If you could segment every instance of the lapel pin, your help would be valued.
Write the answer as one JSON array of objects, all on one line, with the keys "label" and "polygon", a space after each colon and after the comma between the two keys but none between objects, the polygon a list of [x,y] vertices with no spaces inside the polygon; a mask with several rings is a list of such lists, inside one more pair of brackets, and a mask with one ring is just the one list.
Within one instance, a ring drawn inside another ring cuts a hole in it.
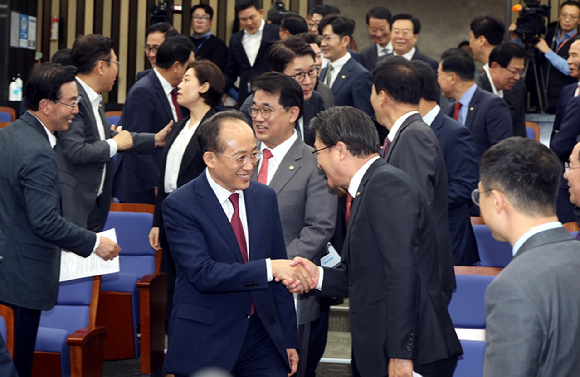
[{"label": "lapel pin", "polygon": [[472,107],[471,106],[469,110],[472,111],[475,109]]},{"label": "lapel pin", "polygon": [[346,75],[342,75],[341,78],[344,79],[346,78]]},{"label": "lapel pin", "polygon": [[360,192],[357,192],[356,197],[358,197],[362,194]]},{"label": "lapel pin", "polygon": [[291,165],[290,167],[289,165],[289,170],[294,170],[295,167]]}]

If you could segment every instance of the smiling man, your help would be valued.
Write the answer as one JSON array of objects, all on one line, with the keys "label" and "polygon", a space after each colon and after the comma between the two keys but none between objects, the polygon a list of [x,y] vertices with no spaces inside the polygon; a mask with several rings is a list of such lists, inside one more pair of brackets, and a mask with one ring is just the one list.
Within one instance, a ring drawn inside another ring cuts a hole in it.
[{"label": "smiling man", "polygon": [[367,29],[373,43],[362,50],[361,53],[363,59],[364,65],[369,72],[374,72],[375,66],[378,59],[393,52],[393,47],[391,43],[390,32],[391,13],[387,8],[380,6],[373,8],[367,12],[366,19]]}]

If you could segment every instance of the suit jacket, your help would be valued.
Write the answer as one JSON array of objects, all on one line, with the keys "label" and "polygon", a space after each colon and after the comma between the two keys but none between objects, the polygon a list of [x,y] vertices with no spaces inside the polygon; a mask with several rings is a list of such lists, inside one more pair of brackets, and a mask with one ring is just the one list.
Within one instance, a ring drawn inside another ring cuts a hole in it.
[{"label": "suit jacket", "polygon": [[422,53],[416,48],[412,58],[410,59],[413,60],[418,60],[423,61],[430,65],[434,70],[436,72],[438,71],[439,63],[434,59]]},{"label": "suit jacket", "polygon": [[219,38],[214,35],[210,35],[207,39],[195,39],[192,35],[191,39],[196,47],[195,56],[197,60],[202,59],[207,59],[211,61],[217,65],[222,72],[225,71],[227,59],[228,49],[224,42]]},{"label": "suit jacket", "polygon": [[479,260],[477,247],[470,219],[469,206],[472,202],[471,193],[478,185],[478,165],[475,155],[473,139],[470,132],[461,124],[440,111],[431,124],[431,128],[437,137],[444,155],[445,162],[448,178],[449,201],[448,206],[449,230],[453,255],[453,265],[472,265]]},{"label": "suit jacket", "polygon": [[[468,113],[464,124],[472,133],[475,144],[476,157],[478,161],[486,150],[501,141],[512,136],[513,128],[510,115],[509,110],[505,102],[498,96],[476,87],[472,100],[469,105]],[[453,117],[454,106],[457,101],[453,101],[448,107],[445,112],[448,116]]]},{"label": "suit jacket", "polygon": [[419,114],[413,114],[405,120],[391,143],[385,159],[388,163],[402,170],[414,179],[427,201],[434,219],[437,232],[440,280],[444,291],[450,291],[456,288],[448,217],[448,199],[449,193],[447,171],[444,156],[438,140],[433,131],[424,123]]},{"label": "suit jacket", "polygon": [[272,44],[279,39],[279,25],[269,24],[265,24],[263,31],[262,39],[256,59],[252,66],[249,61],[242,43],[242,39],[244,35],[244,30],[240,30],[231,36],[229,46],[226,68],[224,74],[226,81],[226,90],[231,87],[238,77],[240,78],[238,104],[243,104],[250,92],[249,86],[251,79],[263,73],[271,71],[268,64],[268,52]]},{"label": "suit jacket", "polygon": [[[123,113],[119,123],[124,129],[133,132],[157,133],[174,119],[169,102],[158,78],[152,69],[147,75],[135,83],[128,93],[126,102],[123,107]],[[159,182],[162,149],[160,147],[153,155],[145,156],[137,156],[125,154],[119,155],[116,162],[116,169],[113,186],[113,195],[123,202],[133,202],[154,204],[155,197],[154,188]]]},{"label": "suit jacket", "polygon": [[375,69],[376,63],[378,59],[377,51],[377,47],[376,43],[372,43],[372,44],[364,48],[360,53],[363,59],[363,65],[369,72],[373,73]]},{"label": "suit jacket", "polygon": [[512,261],[491,283],[486,292],[486,305],[487,319],[486,334],[487,340],[483,376],[574,376],[580,369],[580,358],[575,351],[580,332],[580,319],[577,312],[580,307],[580,298],[575,287],[580,286],[580,243],[572,238],[565,228],[560,227],[535,234],[524,243]]},{"label": "suit jacket", "polygon": [[437,268],[438,258],[435,224],[424,195],[413,179],[403,172],[379,159],[372,164],[363,177],[356,197],[353,201],[346,237],[342,251],[342,262],[338,268],[325,268],[321,293],[325,296],[348,296],[350,300],[350,314],[353,354],[361,376],[384,376],[388,367],[389,358],[413,359],[414,365],[419,366],[461,354],[462,350],[447,310],[447,305],[440,288],[441,284]]},{"label": "suit jacket", "polygon": [[[519,80],[511,90],[503,90],[503,98],[508,106],[512,119],[513,131],[513,136],[527,137],[525,122],[525,120],[526,85],[524,80]],[[488,92],[493,92],[493,90],[487,74],[485,71],[476,75],[475,80],[476,84],[482,89]]]},{"label": "suit jacket", "polygon": [[[276,193],[288,259],[300,256],[309,259],[319,266],[321,257],[326,254],[326,246],[334,232],[336,219],[337,201],[336,192],[328,187],[326,178],[322,170],[317,167],[316,157],[312,155],[313,148],[307,145],[302,140],[297,139],[288,151],[279,165],[269,184]],[[319,303],[314,291],[298,296],[298,325],[305,324],[313,321],[319,317]],[[257,180],[258,169],[255,169],[251,179]]]},{"label": "suit jacket", "polygon": [[[332,92],[336,106],[351,106],[361,110],[372,118],[374,117],[374,110],[370,102],[370,95],[373,83],[372,76],[363,66],[351,58],[344,65],[333,83],[331,87]],[[324,83],[328,67],[325,67],[322,71],[319,79]]]},{"label": "suit jacket", "polygon": [[335,105],[334,102],[334,97],[332,93],[332,90],[325,84],[319,81],[316,84],[315,89],[320,95],[322,98],[324,103],[325,109],[329,109]]},{"label": "suit jacket", "polygon": [[136,76],[136,81],[138,81],[142,78],[149,74],[150,71],[151,73],[152,68],[150,68],[145,70],[144,70],[137,73]]},{"label": "suit jacket", "polygon": [[[75,116],[68,130],[57,132],[58,142],[55,148],[56,157],[59,169],[60,181],[60,187],[62,195],[63,216],[69,221],[88,230],[88,220],[90,212],[98,205],[99,213],[99,223],[89,230],[100,232],[105,226],[110,206],[112,194],[113,176],[115,167],[110,154],[109,144],[100,138],[92,106],[86,93],[81,84],[77,83],[79,94],[83,97],[79,103],[79,112]],[[138,134],[132,133],[134,145],[130,152],[135,153],[155,153],[155,134]],[[106,119],[103,106],[99,106],[99,111],[105,134],[105,139],[109,139],[116,135],[116,131],[112,131]],[[102,178],[103,169],[106,169],[105,179],[101,195],[97,196]]]},{"label": "suit jacket", "polygon": [[30,309],[41,310],[51,310],[56,302],[59,284],[61,249],[69,250],[85,257],[91,254],[96,241],[95,234],[66,221],[61,214],[61,197],[59,187],[59,177],[56,159],[43,126],[33,115],[27,112],[12,124],[0,131],[0,198],[0,248],[3,258],[0,262],[0,301]]},{"label": "suit jacket", "polygon": [[281,283],[267,282],[265,258],[286,259],[286,251],[278,210],[276,195],[272,189],[254,182],[244,192],[249,238],[249,263],[244,263],[233,229],[208,182],[207,172],[173,192],[163,203],[163,216],[168,239],[176,264],[177,275],[173,308],[169,330],[169,341],[164,370],[189,376],[198,369],[211,366],[231,371],[240,352],[247,330],[249,321],[245,317],[250,311],[252,302],[263,326],[280,356],[287,362],[287,348],[297,348],[297,334],[296,315],[292,296]]}]

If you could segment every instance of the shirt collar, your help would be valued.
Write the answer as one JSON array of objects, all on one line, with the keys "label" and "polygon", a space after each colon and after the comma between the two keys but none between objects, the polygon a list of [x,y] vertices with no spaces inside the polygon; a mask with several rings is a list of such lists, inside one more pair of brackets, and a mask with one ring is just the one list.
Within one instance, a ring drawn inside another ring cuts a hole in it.
[{"label": "shirt collar", "polygon": [[367,161],[353,176],[349,184],[348,191],[351,196],[355,198],[363,178],[365,174],[370,167],[376,160],[380,158],[379,156],[375,156]]},{"label": "shirt collar", "polygon": [[272,149],[268,148],[264,143],[261,143],[260,150],[269,149],[272,153],[273,157],[277,162],[281,162],[298,137],[297,132],[294,128],[292,135],[286,140],[274,148]]},{"label": "shirt collar", "polygon": [[397,134],[399,129],[407,118],[414,114],[418,114],[418,111],[412,111],[407,113],[402,116],[394,123],[392,127],[389,131],[388,136],[387,136],[391,142],[394,140]]},{"label": "shirt collar", "polygon": [[462,105],[463,106],[468,106],[472,99],[474,94],[477,87],[478,86],[474,83],[463,95],[459,100],[459,101]]},{"label": "shirt collar", "polygon": [[557,33],[557,41],[560,42],[565,39],[570,39],[577,31],[577,29],[573,29],[565,34],[564,33],[564,37],[561,36],[561,30],[558,30]]},{"label": "shirt collar", "polygon": [[329,62],[329,64],[332,64],[333,70],[333,71],[339,73],[342,68],[351,58],[351,54],[347,51],[347,53],[342,57],[333,62]]},{"label": "shirt collar", "polygon": [[212,31],[211,30],[203,34],[196,38],[195,36],[194,39],[199,40],[208,38],[212,35],[213,35]]},{"label": "shirt collar", "polygon": [[377,55],[379,56],[382,50],[385,49],[386,49],[386,54],[392,54],[393,52],[393,47],[391,41],[385,47],[381,47],[378,43],[375,44],[377,49]]},{"label": "shirt collar", "polygon": [[490,83],[492,88],[492,92],[497,95],[503,98],[503,91],[501,90],[498,91],[495,86],[490,72],[489,69],[489,65],[487,62],[483,67],[483,68],[486,73],[488,80]]},{"label": "shirt collar", "polygon": [[51,148],[54,148],[57,142],[57,139],[55,135],[48,130],[48,129],[41,120],[29,111],[29,115],[30,114],[36,118],[42,126],[48,137],[49,142],[51,146]]},{"label": "shirt collar", "polygon": [[157,68],[155,68],[153,69],[156,75],[160,82],[165,94],[168,95],[170,95],[174,88],[171,85],[158,71]]},{"label": "shirt collar", "polygon": [[252,36],[261,36],[263,32],[265,26],[265,22],[262,18],[261,24],[259,28],[256,32],[257,33],[252,34],[248,33],[248,31],[244,29],[244,35],[247,36],[251,37]]},{"label": "shirt collar", "polygon": [[[233,193],[221,186],[212,178],[208,168],[206,166],[206,175],[209,184],[214,193],[219,201],[220,205],[227,201]],[[237,193],[243,196],[243,190],[236,190],[234,193]]]},{"label": "shirt collar", "polygon": [[79,83],[86,93],[88,97],[89,102],[93,105],[95,101],[101,102],[102,96],[91,88],[91,87],[78,77],[76,77],[77,82]]},{"label": "shirt collar", "polygon": [[439,105],[435,105],[435,107],[431,110],[423,117],[423,121],[428,125],[431,126],[433,121],[434,121],[435,117],[439,114],[440,110],[440,109]]},{"label": "shirt collar", "polygon": [[517,242],[513,245],[512,255],[515,256],[523,244],[530,238],[534,235],[541,232],[552,229],[557,228],[562,226],[562,223],[555,221],[557,222],[550,222],[542,224],[532,228],[519,238]]},{"label": "shirt collar", "polygon": [[414,46],[410,51],[402,55],[398,55],[395,53],[396,56],[401,56],[410,61],[415,53],[416,50]]}]

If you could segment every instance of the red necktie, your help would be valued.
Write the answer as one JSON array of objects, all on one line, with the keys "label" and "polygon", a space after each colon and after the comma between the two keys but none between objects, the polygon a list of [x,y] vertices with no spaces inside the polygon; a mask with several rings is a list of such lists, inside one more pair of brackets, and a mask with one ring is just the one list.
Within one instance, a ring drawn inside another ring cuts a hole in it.
[{"label": "red necktie", "polygon": [[257,180],[258,182],[263,184],[267,184],[268,173],[269,163],[269,159],[274,156],[273,155],[270,149],[264,149],[263,151],[263,155],[262,164],[259,171]]},{"label": "red necktie", "polygon": [[348,227],[348,224],[351,212],[352,203],[354,198],[353,197],[350,193],[347,193],[346,202],[345,222],[345,226]]},{"label": "red necktie", "polygon": [[459,111],[462,105],[459,101],[457,101],[454,106],[454,110],[453,117],[456,121],[458,121]]},{"label": "red necktie", "polygon": [[391,143],[390,139],[387,137],[385,137],[383,148],[381,156],[384,159],[386,159],[387,154]]},{"label": "red necktie", "polygon": [[174,106],[177,117],[177,121],[181,120],[181,116],[180,107],[177,101],[177,92],[175,89],[171,91],[172,102]]},{"label": "red necktie", "polygon": [[[248,262],[248,255],[246,241],[243,228],[242,223],[239,216],[239,193],[235,193],[230,195],[229,199],[234,207],[234,212],[231,219],[231,225],[233,229],[245,264]],[[250,315],[254,314],[254,306],[252,301]]]}]

